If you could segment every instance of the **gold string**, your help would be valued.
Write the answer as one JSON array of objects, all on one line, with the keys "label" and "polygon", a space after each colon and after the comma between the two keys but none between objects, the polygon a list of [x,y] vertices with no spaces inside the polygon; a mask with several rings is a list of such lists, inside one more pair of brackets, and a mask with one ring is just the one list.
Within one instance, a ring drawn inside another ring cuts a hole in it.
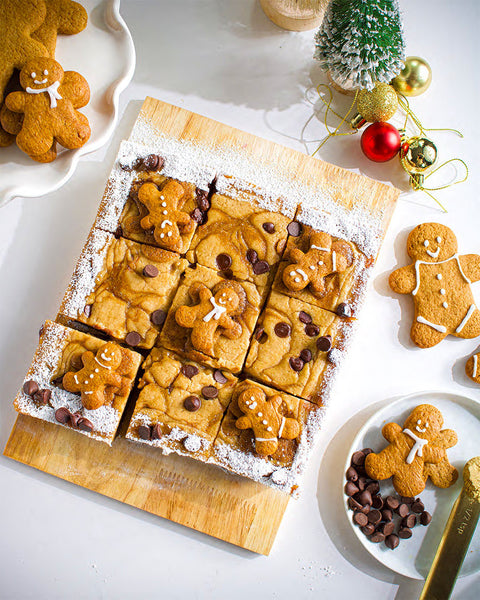
[{"label": "gold string", "polygon": [[420,120],[412,110],[410,107],[408,99],[397,91],[397,95],[399,104],[406,114],[403,129],[406,129],[409,116],[418,128],[421,134],[422,134],[428,131],[450,131],[455,133],[462,138],[464,137],[462,133],[456,129],[450,128],[424,128]]},{"label": "gold string", "polygon": [[[324,124],[328,134],[326,138],[325,138],[311,155],[313,157],[331,137],[338,136],[348,136],[357,133],[356,131],[352,131],[340,133],[338,132],[340,128],[346,121],[356,102],[358,94],[358,89],[356,92],[351,105],[346,114],[343,117],[330,106],[333,100],[333,95],[332,90],[329,85],[320,83],[317,87],[317,92],[320,99],[326,107],[324,119]],[[328,125],[327,120],[329,112],[332,112],[337,118],[341,119],[335,130],[331,131]],[[320,87],[323,87],[327,89],[329,93],[329,99],[327,103],[320,93]]]}]

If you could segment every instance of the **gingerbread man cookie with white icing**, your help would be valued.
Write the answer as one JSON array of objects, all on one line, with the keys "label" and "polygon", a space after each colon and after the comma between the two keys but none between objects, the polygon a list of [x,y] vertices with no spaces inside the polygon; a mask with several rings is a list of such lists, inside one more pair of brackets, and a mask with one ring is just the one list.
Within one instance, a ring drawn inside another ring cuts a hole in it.
[{"label": "gingerbread man cookie with white icing", "polygon": [[470,284],[480,279],[480,255],[473,254],[465,255],[458,255],[457,239],[453,231],[444,225],[436,223],[424,223],[414,228],[407,239],[407,251],[414,263],[396,270],[390,275],[389,284],[393,291],[402,294],[412,294],[415,307],[414,322],[411,329],[411,339],[418,347],[427,348],[436,345],[448,335],[469,339],[480,335],[480,312],[476,306]]},{"label": "gingerbread man cookie with white icing", "polygon": [[183,247],[182,233],[189,233],[193,231],[195,223],[191,216],[179,208],[184,196],[184,188],[180,183],[174,180],[169,180],[161,190],[152,182],[143,184],[138,191],[138,200],[148,209],[148,214],[141,219],[140,224],[145,231],[153,228],[154,239],[160,247],[173,251],[181,251]]},{"label": "gingerbread man cookie with white icing", "polygon": [[235,289],[228,281],[217,286],[217,290],[214,294],[204,283],[199,282],[192,285],[189,291],[191,298],[198,298],[198,303],[193,306],[180,306],[175,313],[175,320],[181,327],[192,329],[190,338],[193,346],[198,351],[211,356],[213,355],[215,338],[220,335],[233,339],[240,337],[242,333],[242,327],[233,317],[241,313],[245,305],[245,300],[239,292],[242,288]]},{"label": "gingerbread man cookie with white icing", "polygon": [[457,444],[457,434],[451,429],[442,430],[443,422],[443,417],[440,411],[434,406],[426,404],[417,406],[410,414],[402,427],[395,423],[387,423],[382,430],[383,436],[390,444],[378,454],[373,452],[367,455],[365,462],[365,468],[368,476],[377,480],[382,480],[392,477],[393,486],[400,495],[407,497],[415,497],[423,491],[428,477],[436,487],[446,488],[454,484],[458,476],[458,471],[450,464],[445,450]]},{"label": "gingerbread man cookie with white icing", "polygon": [[280,438],[291,440],[296,439],[300,433],[300,427],[297,420],[281,414],[282,397],[277,394],[268,397],[264,390],[256,386],[251,386],[244,390],[238,398],[238,406],[243,415],[237,419],[235,424],[238,429],[252,429],[255,437],[255,452],[262,456],[271,456],[277,451]]},{"label": "gingerbread man cookie with white icing", "polygon": [[99,348],[95,355],[92,351],[85,351],[81,357],[83,368],[76,372],[67,372],[63,377],[62,385],[66,390],[74,393],[80,392],[83,406],[89,410],[94,410],[99,408],[107,402],[106,393],[107,387],[122,395],[128,390],[130,383],[129,379],[120,375],[117,371],[122,361],[122,349],[114,343],[109,342]]}]

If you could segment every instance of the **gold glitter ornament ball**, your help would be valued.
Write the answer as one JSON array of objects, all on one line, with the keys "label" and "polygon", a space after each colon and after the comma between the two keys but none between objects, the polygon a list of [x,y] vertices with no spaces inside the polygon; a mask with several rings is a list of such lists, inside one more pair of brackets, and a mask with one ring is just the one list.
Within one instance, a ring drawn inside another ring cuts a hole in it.
[{"label": "gold glitter ornament ball", "polygon": [[352,119],[351,123],[353,127],[360,127],[367,122],[385,122],[392,118],[398,108],[398,98],[396,93],[392,86],[386,83],[377,83],[374,89],[370,91],[364,89],[358,93],[357,102],[357,108],[358,114]]},{"label": "gold glitter ornament ball", "polygon": [[405,66],[396,78],[392,80],[391,84],[396,91],[406,96],[418,96],[427,90],[430,85],[432,78],[432,73],[431,68],[425,60],[419,57],[407,57],[405,61]]}]

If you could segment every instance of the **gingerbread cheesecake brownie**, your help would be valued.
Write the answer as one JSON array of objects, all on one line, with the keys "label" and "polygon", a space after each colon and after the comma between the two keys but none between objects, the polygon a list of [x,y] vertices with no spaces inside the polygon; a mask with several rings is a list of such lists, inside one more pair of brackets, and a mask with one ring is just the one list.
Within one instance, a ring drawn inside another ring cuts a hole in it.
[{"label": "gingerbread cheesecake brownie", "polygon": [[15,398],[14,405],[18,412],[46,421],[63,425],[90,437],[111,444],[113,440],[141,362],[141,355],[131,350],[122,347],[113,342],[108,342],[51,321],[47,321],[42,328],[38,347],[21,389]]}]

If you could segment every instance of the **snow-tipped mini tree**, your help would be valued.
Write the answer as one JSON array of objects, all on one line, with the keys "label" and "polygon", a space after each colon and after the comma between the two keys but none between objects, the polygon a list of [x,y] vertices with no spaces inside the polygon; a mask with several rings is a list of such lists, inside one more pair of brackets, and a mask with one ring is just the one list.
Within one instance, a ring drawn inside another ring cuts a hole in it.
[{"label": "snow-tipped mini tree", "polygon": [[315,36],[316,48],[314,57],[319,60],[323,69],[329,72],[333,80],[341,87],[372,90],[377,82],[390,82],[402,69],[405,58],[403,32],[397,0],[332,0],[328,8],[321,26]]}]

